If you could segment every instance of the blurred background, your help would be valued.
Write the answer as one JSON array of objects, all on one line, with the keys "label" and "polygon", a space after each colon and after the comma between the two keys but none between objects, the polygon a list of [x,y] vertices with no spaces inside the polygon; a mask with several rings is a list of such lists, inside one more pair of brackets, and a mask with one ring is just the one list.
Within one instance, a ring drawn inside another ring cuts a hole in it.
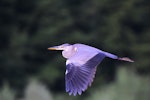
[{"label": "blurred background", "polygon": [[[0,100],[150,100],[150,0],[0,0]],[[98,48],[102,50],[110,52],[119,56],[127,56],[134,60],[134,63],[123,62],[105,58],[98,68],[97,71],[95,80],[90,88],[80,96],[70,96],[65,91],[65,82],[64,78],[65,68],[65,59],[61,56],[61,52],[57,51],[48,51],[47,48],[51,46],[63,44],[64,43],[84,43]]]}]

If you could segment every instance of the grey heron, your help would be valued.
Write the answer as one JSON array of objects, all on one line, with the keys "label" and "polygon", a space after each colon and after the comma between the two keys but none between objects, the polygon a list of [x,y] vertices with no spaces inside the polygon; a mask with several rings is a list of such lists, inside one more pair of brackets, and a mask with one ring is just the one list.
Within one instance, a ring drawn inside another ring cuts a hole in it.
[{"label": "grey heron", "polygon": [[68,94],[76,96],[77,94],[81,95],[92,83],[94,79],[96,72],[97,67],[104,58],[107,57],[118,60],[126,61],[131,62],[135,62],[127,57],[119,57],[115,55],[101,50],[94,47],[89,46],[84,44],[75,44],[71,45],[71,44],[66,43],[59,46],[57,46],[49,47],[48,50],[62,50],[62,53],[63,57],[67,59],[66,64],[65,80],[66,82],[66,92],[70,93]]}]

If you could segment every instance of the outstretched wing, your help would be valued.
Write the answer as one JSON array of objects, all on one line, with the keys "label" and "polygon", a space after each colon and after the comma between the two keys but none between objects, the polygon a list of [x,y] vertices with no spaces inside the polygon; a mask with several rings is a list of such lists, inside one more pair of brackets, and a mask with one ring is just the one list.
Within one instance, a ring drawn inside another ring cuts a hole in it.
[{"label": "outstretched wing", "polygon": [[66,92],[69,92],[69,95],[73,95],[72,94],[75,96],[77,94],[81,95],[83,91],[85,91],[88,87],[89,85],[90,87],[92,83],[95,76],[97,65],[102,61],[105,56],[104,54],[100,53],[96,55],[89,60],[84,64],[80,66],[78,65],[80,64],[70,63],[66,66],[66,68],[67,66],[65,79],[66,83]]}]

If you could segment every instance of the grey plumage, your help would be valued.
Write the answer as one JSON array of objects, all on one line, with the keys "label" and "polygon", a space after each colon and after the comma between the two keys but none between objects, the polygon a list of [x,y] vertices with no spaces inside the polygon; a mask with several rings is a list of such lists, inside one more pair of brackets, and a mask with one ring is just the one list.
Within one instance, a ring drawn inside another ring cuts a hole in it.
[{"label": "grey plumage", "polygon": [[73,94],[75,97],[77,94],[81,95],[92,83],[94,79],[96,73],[96,69],[98,65],[105,57],[108,57],[114,59],[126,61],[131,62],[133,62],[134,61],[126,57],[123,57],[121,58],[115,55],[98,49],[87,45],[81,44],[76,44],[72,45],[68,44],[63,44],[63,45],[51,47],[47,49],[52,50],[63,50],[62,53],[63,57],[67,59],[66,64],[66,71],[65,75],[66,87],[66,92],[68,92],[70,96],[71,95]]}]

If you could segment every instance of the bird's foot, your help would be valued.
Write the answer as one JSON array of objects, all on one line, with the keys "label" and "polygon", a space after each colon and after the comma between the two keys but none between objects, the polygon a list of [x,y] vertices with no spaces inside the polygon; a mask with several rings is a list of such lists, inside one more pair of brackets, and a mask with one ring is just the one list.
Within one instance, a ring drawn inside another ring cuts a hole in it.
[{"label": "bird's foot", "polygon": [[127,57],[124,57],[120,58],[119,56],[118,60],[126,61],[130,62],[134,62],[134,61]]}]

